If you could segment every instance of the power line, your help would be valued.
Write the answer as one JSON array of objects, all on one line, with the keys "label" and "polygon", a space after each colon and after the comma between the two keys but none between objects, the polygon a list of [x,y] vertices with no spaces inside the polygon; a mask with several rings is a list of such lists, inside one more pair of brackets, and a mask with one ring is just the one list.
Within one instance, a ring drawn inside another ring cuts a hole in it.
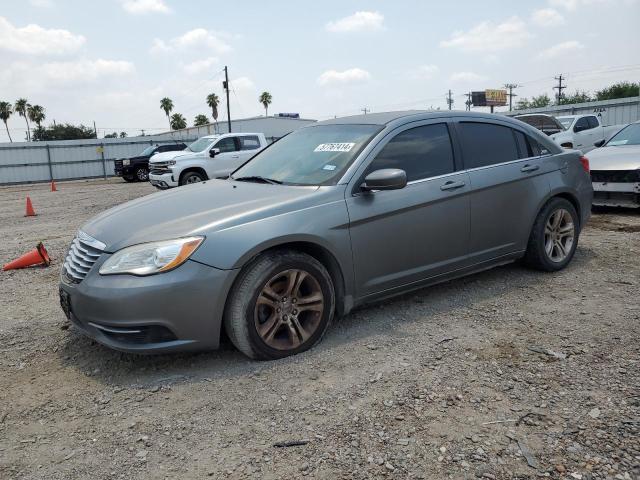
[{"label": "power line", "polygon": [[512,111],[512,103],[513,97],[517,96],[518,95],[513,93],[513,90],[519,87],[520,87],[520,85],[512,83],[508,83],[504,85],[504,88],[508,89],[509,91],[508,95],[509,99],[509,111]]}]

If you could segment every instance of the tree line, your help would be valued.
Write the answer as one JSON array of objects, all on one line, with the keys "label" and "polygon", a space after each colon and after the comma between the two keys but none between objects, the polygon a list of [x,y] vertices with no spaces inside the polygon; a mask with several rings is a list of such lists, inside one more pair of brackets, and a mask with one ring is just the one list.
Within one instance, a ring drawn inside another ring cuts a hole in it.
[{"label": "tree line", "polygon": [[[559,105],[581,103],[631,97],[640,96],[640,83],[625,82],[619,82],[610,86],[597,91],[593,94],[583,90],[577,90],[573,93],[568,95],[563,94],[555,105]],[[543,108],[552,105],[552,99],[546,94],[532,97],[532,99],[523,98],[516,102],[514,109],[519,110],[538,108]]]},{"label": "tree line", "polygon": [[[167,118],[170,130],[177,130],[187,128],[187,120],[181,113],[173,113],[174,105],[173,101],[167,97],[160,99],[160,109],[164,111]],[[199,114],[195,116],[193,124],[195,127],[207,125],[211,123],[217,123],[219,115],[218,108],[220,104],[220,99],[217,94],[213,93],[206,96],[206,103],[211,110],[213,122],[210,121],[206,114]],[[265,116],[268,116],[268,108],[274,98],[269,92],[265,91],[259,96],[258,101],[265,108]]]}]

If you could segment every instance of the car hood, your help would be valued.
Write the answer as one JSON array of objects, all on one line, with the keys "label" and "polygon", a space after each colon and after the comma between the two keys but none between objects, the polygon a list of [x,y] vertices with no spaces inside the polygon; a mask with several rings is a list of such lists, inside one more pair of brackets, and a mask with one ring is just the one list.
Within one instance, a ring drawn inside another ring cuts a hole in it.
[{"label": "car hood", "polygon": [[591,170],[634,170],[640,168],[640,145],[621,145],[619,146],[606,146],[590,151],[588,155]]},{"label": "car hood", "polygon": [[150,158],[150,163],[165,161],[174,159],[181,156],[190,155],[194,154],[194,152],[187,150],[180,150],[176,151],[172,151],[157,153]]},{"label": "car hood", "polygon": [[312,199],[321,187],[312,186],[308,187],[286,186],[222,180],[212,180],[149,195],[123,204],[108,210],[91,219],[80,228],[84,232],[107,245],[104,251],[113,252],[127,246],[146,242],[164,240],[195,235],[208,235],[224,229],[303,208],[314,204]]}]

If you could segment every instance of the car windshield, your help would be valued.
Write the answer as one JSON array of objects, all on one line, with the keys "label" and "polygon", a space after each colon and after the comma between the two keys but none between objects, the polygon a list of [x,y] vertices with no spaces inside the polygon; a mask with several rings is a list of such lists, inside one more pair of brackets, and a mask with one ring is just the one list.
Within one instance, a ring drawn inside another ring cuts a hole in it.
[{"label": "car windshield", "polygon": [[189,145],[187,148],[193,152],[201,152],[208,148],[208,146],[212,144],[217,138],[209,137],[202,137]]},{"label": "car windshield", "polygon": [[607,142],[606,146],[636,145],[640,145],[640,123],[631,124],[624,128],[615,135]]},{"label": "car windshield", "polygon": [[573,117],[557,117],[557,119],[562,125],[565,129],[568,129],[571,125],[573,123],[574,119]]},{"label": "car windshield", "polygon": [[151,145],[143,150],[140,154],[140,156],[145,156],[150,155],[157,146],[155,145]]},{"label": "car windshield", "polygon": [[258,154],[249,162],[234,172],[231,178],[238,179],[242,178],[265,179],[278,183],[301,185],[330,185],[336,182],[374,135],[383,128],[378,125],[341,125],[321,125],[300,129],[286,136]]}]

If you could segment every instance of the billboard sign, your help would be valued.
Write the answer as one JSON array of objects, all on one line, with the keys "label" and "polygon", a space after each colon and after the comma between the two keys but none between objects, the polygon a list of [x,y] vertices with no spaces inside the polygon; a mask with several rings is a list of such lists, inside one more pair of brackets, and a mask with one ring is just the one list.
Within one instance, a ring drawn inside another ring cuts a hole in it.
[{"label": "billboard sign", "polygon": [[482,106],[503,106],[507,105],[507,90],[488,89],[484,91],[479,91],[471,92],[472,96],[471,98],[473,106],[479,107]]}]

